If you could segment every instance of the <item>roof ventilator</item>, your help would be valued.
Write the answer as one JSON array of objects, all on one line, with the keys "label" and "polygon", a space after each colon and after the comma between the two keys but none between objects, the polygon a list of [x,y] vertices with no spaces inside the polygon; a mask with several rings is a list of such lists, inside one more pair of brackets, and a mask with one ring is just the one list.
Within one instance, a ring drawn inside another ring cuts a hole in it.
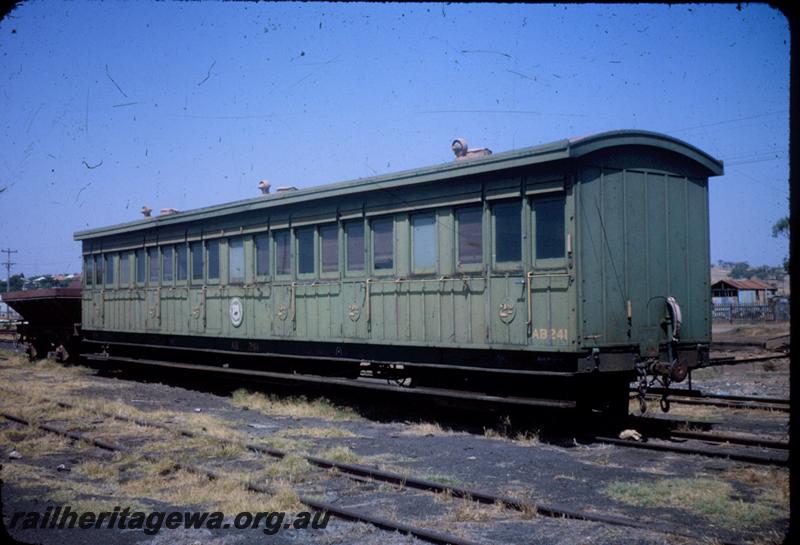
[{"label": "roof ventilator", "polygon": [[487,156],[492,154],[492,150],[485,148],[469,149],[466,140],[462,138],[457,138],[451,143],[451,148],[456,157],[456,160],[464,160]]}]

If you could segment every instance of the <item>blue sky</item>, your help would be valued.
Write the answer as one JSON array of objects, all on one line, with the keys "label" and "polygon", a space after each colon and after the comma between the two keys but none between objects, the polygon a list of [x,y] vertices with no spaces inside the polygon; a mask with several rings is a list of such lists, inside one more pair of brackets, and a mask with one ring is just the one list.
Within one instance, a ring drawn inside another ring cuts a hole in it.
[{"label": "blue sky", "polygon": [[451,161],[450,141],[458,136],[498,152],[606,130],[634,128],[664,132],[687,141],[726,161],[726,175],[711,180],[711,258],[779,265],[787,251],[788,242],[771,238],[771,224],[788,213],[789,30],[784,16],[765,5],[657,5],[403,4],[26,2],[0,21],[0,247],[18,249],[13,272],[35,273],[79,271],[79,244],[72,241],[73,231],[138,219],[140,207],[188,209],[255,196],[260,178],[278,185],[305,187]]}]

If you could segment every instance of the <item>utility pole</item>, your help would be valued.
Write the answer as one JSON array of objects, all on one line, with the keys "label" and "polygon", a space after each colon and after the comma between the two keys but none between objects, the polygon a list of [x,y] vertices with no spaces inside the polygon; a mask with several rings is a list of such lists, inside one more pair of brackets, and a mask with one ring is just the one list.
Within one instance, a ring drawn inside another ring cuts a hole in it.
[{"label": "utility pole", "polygon": [[6,262],[4,264],[7,270],[7,287],[6,291],[10,293],[10,276],[11,266],[16,263],[10,261],[12,253],[18,253],[18,250],[4,249],[0,251],[7,254]]}]

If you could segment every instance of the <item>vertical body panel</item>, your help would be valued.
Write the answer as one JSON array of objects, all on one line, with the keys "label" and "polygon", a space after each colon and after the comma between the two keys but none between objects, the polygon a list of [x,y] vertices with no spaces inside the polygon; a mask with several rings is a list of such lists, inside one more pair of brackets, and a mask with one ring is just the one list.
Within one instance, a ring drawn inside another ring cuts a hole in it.
[{"label": "vertical body panel", "polygon": [[638,329],[647,324],[648,303],[650,296],[650,279],[648,272],[649,255],[651,250],[647,243],[648,231],[646,208],[646,200],[645,173],[641,171],[625,171],[626,214],[625,249],[628,264],[627,271],[629,281],[627,285],[627,298],[631,303],[631,329]]},{"label": "vertical body panel", "polygon": [[525,277],[519,272],[502,276],[494,276],[490,277],[491,305],[489,311],[491,343],[515,345],[524,345],[528,344],[527,309],[527,299],[526,295],[527,285]]},{"label": "vertical body panel", "polygon": [[189,289],[187,317],[188,330],[189,334],[202,334],[205,330],[206,312],[205,293],[203,288],[199,286],[193,286]]},{"label": "vertical body panel", "polygon": [[647,307],[645,315],[645,327],[657,328],[665,315],[664,299],[670,291],[669,274],[670,252],[668,234],[667,199],[666,174],[647,172],[645,178],[646,201],[645,205],[646,215],[644,227],[647,233],[646,245],[648,250],[648,256],[646,273],[649,284]]},{"label": "vertical body panel", "polygon": [[[224,296],[223,289],[215,285],[206,287],[205,306],[206,321],[205,330],[205,334],[218,335],[222,333],[222,323]],[[227,305],[225,305],[224,313],[227,317]]]},{"label": "vertical body panel", "polygon": [[687,193],[687,210],[688,254],[692,257],[689,261],[689,275],[692,280],[689,295],[691,302],[689,313],[684,318],[684,330],[682,334],[684,338],[701,340],[710,339],[711,331],[710,300],[710,275],[708,197],[707,180],[689,179],[686,185]]},{"label": "vertical body panel", "polygon": [[[660,152],[652,154],[624,149],[594,157],[580,171],[580,219],[579,264],[583,347],[637,345],[651,350],[668,340],[663,326],[667,297],[675,297],[682,310],[683,323],[681,341],[708,342],[710,336],[707,179],[692,177],[693,167],[679,157]],[[628,338],[626,303],[631,300],[631,332]],[[603,210],[602,219],[597,212],[597,205]]]},{"label": "vertical body panel", "polygon": [[580,286],[581,308],[580,336],[584,346],[593,346],[605,340],[605,285],[603,261],[604,247],[602,234],[599,228],[597,210],[600,206],[601,168],[589,167],[581,171],[576,191],[578,198],[577,222],[578,226],[577,239],[577,254],[576,259]]},{"label": "vertical body panel", "polygon": [[603,169],[601,176],[601,192],[599,206],[590,206],[589,215],[595,214],[598,225],[603,267],[605,319],[603,341],[609,343],[627,343],[626,296],[627,288],[626,284],[627,274],[625,217],[627,209],[624,188],[625,171],[614,169]]},{"label": "vertical body panel", "polygon": [[274,318],[274,311],[271,302],[272,284],[261,284],[253,288],[253,297],[251,302],[252,310],[254,317],[253,321],[254,325],[254,337],[258,339],[267,338],[271,336],[272,328],[272,321]]}]

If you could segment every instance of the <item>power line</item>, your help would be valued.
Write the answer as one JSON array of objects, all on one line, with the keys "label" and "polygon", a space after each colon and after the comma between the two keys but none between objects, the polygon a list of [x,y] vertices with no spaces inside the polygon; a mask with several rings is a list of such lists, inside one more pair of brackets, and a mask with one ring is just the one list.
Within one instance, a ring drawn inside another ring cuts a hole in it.
[{"label": "power line", "polygon": [[7,270],[7,283],[6,287],[7,287],[6,291],[10,293],[10,280],[11,276],[10,274],[11,266],[17,263],[15,263],[10,261],[12,253],[18,253],[18,250],[5,249],[0,251],[7,254],[6,262],[4,264]]}]

